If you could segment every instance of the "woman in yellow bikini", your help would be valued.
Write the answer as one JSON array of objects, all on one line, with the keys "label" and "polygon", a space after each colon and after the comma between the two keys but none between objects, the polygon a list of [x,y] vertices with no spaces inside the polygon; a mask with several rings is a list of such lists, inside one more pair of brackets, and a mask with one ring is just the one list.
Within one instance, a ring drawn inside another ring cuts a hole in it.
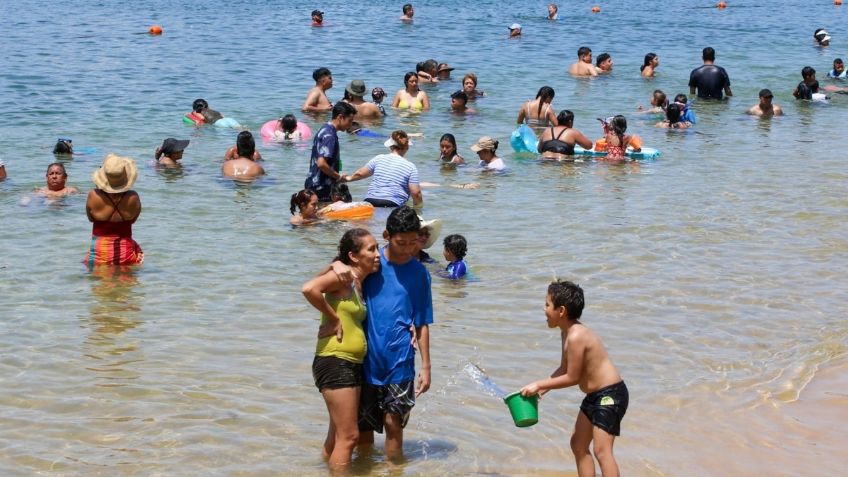
[{"label": "woman in yellow bikini", "polygon": [[407,72],[404,77],[405,88],[398,90],[392,102],[392,107],[402,109],[410,109],[419,111],[431,109],[429,99],[426,93],[418,88],[418,75],[414,72]]}]

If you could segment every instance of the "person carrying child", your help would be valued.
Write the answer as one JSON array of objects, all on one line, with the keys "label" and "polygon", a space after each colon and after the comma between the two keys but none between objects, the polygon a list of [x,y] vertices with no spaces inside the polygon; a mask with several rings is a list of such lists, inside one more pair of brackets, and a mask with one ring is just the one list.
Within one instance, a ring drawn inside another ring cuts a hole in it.
[{"label": "person carrying child", "polygon": [[613,454],[613,447],[616,436],[620,435],[620,424],[627,410],[629,399],[628,390],[618,371],[611,361],[601,339],[580,321],[585,301],[582,288],[570,281],[556,280],[549,285],[545,301],[545,314],[549,328],[560,327],[562,342],[561,365],[554,370],[550,378],[531,382],[519,390],[523,396],[542,395],[553,389],[559,389],[577,385],[586,395],[581,405],[570,442],[580,477],[595,477],[595,464],[588,447],[593,443],[593,453],[599,464],[604,477],[619,477],[619,469]]}]

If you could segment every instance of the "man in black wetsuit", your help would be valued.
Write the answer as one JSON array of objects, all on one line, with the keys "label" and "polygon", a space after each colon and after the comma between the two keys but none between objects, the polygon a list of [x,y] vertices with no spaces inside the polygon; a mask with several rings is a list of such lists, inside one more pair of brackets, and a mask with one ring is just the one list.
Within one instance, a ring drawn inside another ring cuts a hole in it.
[{"label": "man in black wetsuit", "polygon": [[732,96],[732,92],[730,88],[730,81],[725,69],[714,64],[715,56],[715,50],[709,46],[703,49],[702,59],[704,64],[691,72],[689,84],[691,94],[695,95],[697,87],[697,97],[705,99],[723,99],[722,90],[727,97]]}]

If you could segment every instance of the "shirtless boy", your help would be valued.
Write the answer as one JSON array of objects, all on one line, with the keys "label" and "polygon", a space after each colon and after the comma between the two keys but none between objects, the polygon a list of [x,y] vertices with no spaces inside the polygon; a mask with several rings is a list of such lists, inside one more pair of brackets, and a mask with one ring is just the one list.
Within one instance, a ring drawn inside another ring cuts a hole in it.
[{"label": "shirtless boy", "polygon": [[562,350],[561,364],[549,378],[533,382],[522,388],[520,392],[523,396],[542,395],[552,389],[557,389],[578,385],[583,392],[587,394],[581,405],[571,440],[571,447],[575,457],[579,477],[595,477],[595,464],[588,447],[594,441],[593,449],[604,477],[619,477],[619,470],[613,454],[614,437],[620,434],[620,423],[627,409],[629,398],[627,388],[609,357],[599,337],[579,321],[584,305],[583,289],[571,282],[558,280],[549,285],[545,303],[545,314],[549,328],[561,328]]},{"label": "shirtless boy", "polygon": [[571,75],[578,76],[597,76],[598,74],[596,67],[592,64],[592,53],[591,49],[585,46],[581,46],[577,51],[578,61],[571,65],[569,72]]},{"label": "shirtless boy", "polygon": [[315,86],[308,93],[302,107],[302,111],[307,112],[320,112],[332,110],[332,104],[327,97],[325,92],[333,87],[333,78],[329,69],[322,67],[315,70],[312,75],[315,82]]}]

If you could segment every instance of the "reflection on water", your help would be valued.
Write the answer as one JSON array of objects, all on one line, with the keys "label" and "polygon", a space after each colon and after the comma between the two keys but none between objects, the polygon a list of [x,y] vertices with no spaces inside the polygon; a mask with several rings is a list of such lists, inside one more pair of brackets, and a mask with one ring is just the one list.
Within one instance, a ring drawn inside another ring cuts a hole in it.
[{"label": "reflection on water", "polygon": [[85,355],[95,361],[86,368],[98,374],[99,386],[125,386],[127,381],[138,379],[138,372],[132,369],[134,363],[143,359],[142,351],[138,347],[138,339],[126,334],[143,322],[138,318],[144,296],[138,289],[139,283],[137,276],[138,267],[122,266],[100,266],[94,268],[89,275],[93,300],[90,306],[90,313],[85,324],[89,331],[84,348]]}]

